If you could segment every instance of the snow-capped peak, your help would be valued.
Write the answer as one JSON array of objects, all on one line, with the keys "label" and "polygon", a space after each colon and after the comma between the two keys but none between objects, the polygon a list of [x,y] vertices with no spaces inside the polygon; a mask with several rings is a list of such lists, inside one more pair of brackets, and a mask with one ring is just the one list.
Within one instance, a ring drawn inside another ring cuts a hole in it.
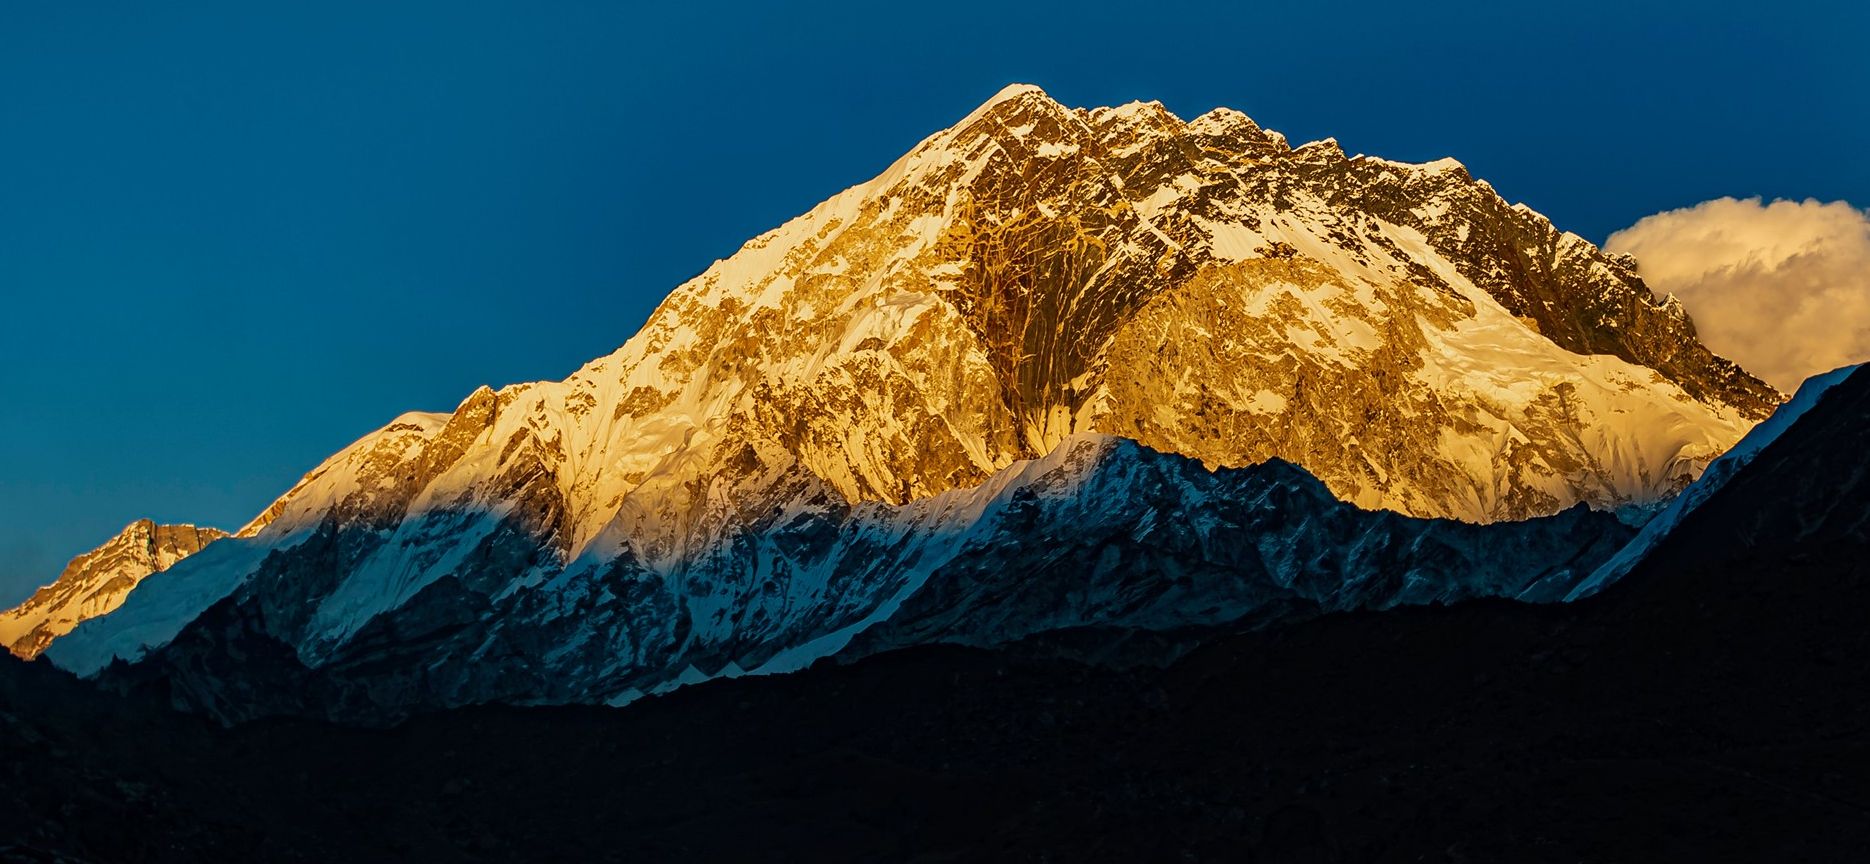
[{"label": "snow-capped peak", "polygon": [[[1771,409],[1777,394],[1695,342],[1688,319],[1587,243],[1570,239],[1461,171],[1401,170],[1379,160],[1347,160],[1333,142],[1296,150],[1236,112],[1211,112],[1189,124],[1149,102],[1117,109],[1066,109],[1033,87],[1012,87],[913,149],[885,171],[758,237],[672,292],[634,337],[564,380],[474,392],[450,415],[407,415],[333,457],[256,519],[233,547],[133,595],[122,610],[69,636],[68,657],[130,656],[175,636],[196,613],[236,590],[269,599],[268,628],[316,666],[387,615],[446,593],[529,598],[580,562],[620,559],[664,576],[771,515],[909,503],[979,486],[1017,462],[1042,458],[1083,432],[1119,436],[1217,468],[1285,459],[1316,475],[1335,495],[1364,507],[1488,522],[1557,512],[1581,501],[1605,508],[1671,495]],[[268,556],[283,548],[318,560],[311,579]]]},{"label": "snow-capped peak", "polygon": [[131,523],[108,542],[73,559],[55,581],[42,587],[21,605],[0,614],[0,645],[21,657],[31,659],[82,621],[111,613],[144,580],[171,567],[227,534],[217,529],[186,525],[159,525],[145,518]]},{"label": "snow-capped peak", "polygon": [[1004,87],[984,102],[957,124],[958,127],[964,127],[1004,103],[1027,97],[1034,97],[1050,101],[1050,97],[1040,86],[1024,83],[1012,83]]}]

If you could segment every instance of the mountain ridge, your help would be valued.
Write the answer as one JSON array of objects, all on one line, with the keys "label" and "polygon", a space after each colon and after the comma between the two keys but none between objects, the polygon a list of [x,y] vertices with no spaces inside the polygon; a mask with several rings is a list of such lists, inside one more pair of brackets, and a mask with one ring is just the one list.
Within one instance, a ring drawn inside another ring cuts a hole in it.
[{"label": "mountain ridge", "polygon": [[209,544],[230,535],[218,529],[184,524],[158,524],[147,518],[132,522],[105,543],[72,559],[54,581],[40,588],[18,606],[0,613],[0,644],[22,659],[31,659],[84,620],[109,614],[145,579],[170,568]]},{"label": "mountain ridge", "polygon": [[[391,629],[419,598],[448,594],[448,627],[480,628],[491,605],[521,601],[549,607],[570,579],[599,592],[606,567],[627,560],[649,584],[684,585],[699,599],[738,588],[694,584],[690,563],[740,547],[777,513],[836,514],[871,505],[901,506],[972,488],[1085,432],[1118,436],[1219,469],[1287,459],[1357,506],[1489,522],[1558,512],[1581,502],[1604,508],[1671,495],[1777,402],[1777,393],[1701,347],[1678,303],[1653,297],[1629,268],[1500,197],[1450,160],[1420,166],[1345,156],[1333,141],[1293,147],[1238,112],[1217,109],[1186,123],[1155,104],[1069,110],[1031,87],[1014,87],[910,151],[879,175],[754,239],[673,292],[624,346],[561,381],[477,389],[451,414],[407,414],[328,459],[242,530],[239,537],[131,596],[124,610],[81,626],[50,651],[91,669],[165,645],[206,609],[240,591],[269,630],[315,667],[371,626]],[[783,557],[739,562],[760,579],[793,575]]]},{"label": "mountain ridge", "polygon": [[484,706],[420,715],[393,729],[353,729],[294,718],[221,730],[141,700],[114,698],[47,666],[0,657],[0,828],[21,860],[253,861],[562,859],[569,860],[1142,860],[1362,861],[1857,860],[1870,840],[1870,750],[1865,739],[1870,648],[1864,450],[1870,423],[1870,371],[1843,381],[1684,520],[1629,577],[1576,604],[1526,604],[1499,600],[1332,615],[1275,630],[1223,635],[1162,668],[1116,668],[1061,659],[1041,643],[990,649],[930,644],[787,675],[712,681],[625,708]]},{"label": "mountain ridge", "polygon": [[[1086,626],[1158,634],[1156,657],[1173,656],[1189,634],[1335,612],[1565,589],[1623,546],[1633,532],[1610,514],[1581,508],[1527,522],[1484,526],[1361,510],[1333,498],[1320,482],[1289,462],[1211,471],[1192,460],[1095,433],[1078,433],[1041,460],[1017,463],[983,484],[899,506],[875,503],[779,511],[663,573],[629,554],[575,564],[533,590],[485,597],[473,587],[483,574],[467,567],[397,604],[394,616],[359,615],[351,632],[325,637],[302,608],[334,602],[305,588],[308,565],[284,555],[261,569],[284,577],[237,589],[183,629],[173,641],[145,655],[78,654],[78,642],[54,650],[60,665],[99,677],[114,688],[161,687],[167,701],[233,723],[283,712],[372,724],[398,721],[406,712],[484,702],[616,704],[708,679],[795,671],[823,658],[847,660],[931,641],[991,647]],[[343,537],[307,541],[314,552]]]}]

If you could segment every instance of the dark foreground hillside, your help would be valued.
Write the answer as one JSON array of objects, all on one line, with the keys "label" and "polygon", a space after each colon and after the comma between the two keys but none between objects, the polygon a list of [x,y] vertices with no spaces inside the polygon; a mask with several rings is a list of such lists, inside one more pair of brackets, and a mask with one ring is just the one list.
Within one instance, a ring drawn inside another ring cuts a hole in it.
[{"label": "dark foreground hillside", "polygon": [[1044,644],[1004,652],[922,647],[788,676],[709,683],[619,710],[483,708],[423,716],[392,730],[344,729],[291,720],[220,730],[196,719],[100,694],[38,663],[0,665],[0,859],[35,861],[721,860],[1860,861],[1870,840],[1870,375],[1860,373],[1838,388],[1680,528],[1639,570],[1598,598],[1565,608],[1495,602],[1339,616],[1216,640],[1164,669],[1108,670],[1050,658]]}]

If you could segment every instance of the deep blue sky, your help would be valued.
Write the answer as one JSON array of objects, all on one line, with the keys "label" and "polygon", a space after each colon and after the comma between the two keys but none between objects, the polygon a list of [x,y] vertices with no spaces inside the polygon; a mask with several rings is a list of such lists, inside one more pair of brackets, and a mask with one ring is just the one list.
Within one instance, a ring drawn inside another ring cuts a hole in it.
[{"label": "deep blue sky", "polygon": [[626,340],[666,291],[751,237],[871,174],[1011,81],[1038,83],[1069,106],[1155,98],[1186,117],[1227,104],[1300,141],[1335,135],[1348,150],[1417,161],[1453,154],[1503,192],[1596,241],[1646,214],[1722,195],[1843,198],[1870,205],[1869,22],[1855,4],[1704,7],[1686,19],[1633,2],[1537,4],[1539,12],[1502,12],[1491,4],[1271,4],[1055,3],[1009,13],[992,4],[861,4],[807,12],[758,6],[644,10],[619,4],[456,3],[250,4],[10,2],[0,9],[0,296],[0,603],[13,603],[78,553],[138,516],[236,527],[332,451],[407,409],[447,410],[476,385],[559,377]]}]

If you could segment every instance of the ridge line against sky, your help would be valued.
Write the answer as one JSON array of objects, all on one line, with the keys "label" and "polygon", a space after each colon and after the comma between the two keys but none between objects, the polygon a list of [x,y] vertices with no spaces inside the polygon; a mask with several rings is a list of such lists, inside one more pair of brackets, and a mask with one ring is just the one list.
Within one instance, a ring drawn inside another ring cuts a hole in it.
[{"label": "ridge line against sky", "polygon": [[1870,123],[1860,109],[1870,78],[1859,58],[1870,14],[1845,4],[1706,5],[1691,18],[1641,4],[1580,3],[1528,13],[1470,2],[1405,12],[1393,4],[1324,8],[1083,4],[1069,16],[981,3],[896,11],[855,4],[804,13],[749,5],[639,11],[612,4],[322,4],[290,10],[219,1],[158,8],[130,3],[12,5],[0,12],[0,159],[9,167],[0,217],[0,281],[11,307],[0,323],[0,371],[10,407],[0,434],[0,604],[11,604],[135,518],[236,527],[328,454],[405,410],[448,410],[477,385],[559,377],[624,342],[667,291],[745,241],[876,172],[1010,82],[1032,82],[1072,107],[1157,99],[1184,119],[1226,105],[1299,142],[1333,136],[1349,151],[1418,162],[1451,155],[1503,192],[1596,242],[1648,215],[1724,196],[1870,203]]}]

